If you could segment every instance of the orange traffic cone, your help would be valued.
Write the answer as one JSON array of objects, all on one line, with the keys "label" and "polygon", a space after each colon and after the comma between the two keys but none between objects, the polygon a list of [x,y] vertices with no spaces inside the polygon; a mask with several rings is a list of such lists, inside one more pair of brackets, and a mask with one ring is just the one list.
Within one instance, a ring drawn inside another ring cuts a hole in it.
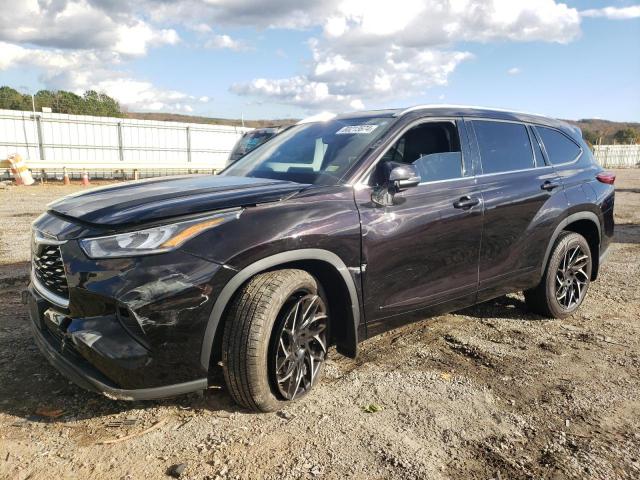
[{"label": "orange traffic cone", "polygon": [[63,181],[64,185],[70,185],[70,181],[69,176],[66,170],[66,166],[64,169],[63,167]]},{"label": "orange traffic cone", "polygon": [[86,186],[90,185],[89,176],[86,170],[84,170],[82,176],[82,185]]}]

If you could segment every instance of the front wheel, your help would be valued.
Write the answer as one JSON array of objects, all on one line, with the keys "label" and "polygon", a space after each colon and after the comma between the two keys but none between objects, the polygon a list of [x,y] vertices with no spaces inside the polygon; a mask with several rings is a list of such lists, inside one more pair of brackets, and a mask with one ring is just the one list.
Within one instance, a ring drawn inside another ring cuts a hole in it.
[{"label": "front wheel", "polygon": [[590,284],[592,265],[591,251],[587,241],[583,236],[577,233],[564,231],[560,234],[551,253],[543,278],[538,286],[524,292],[526,304],[531,310],[544,316],[561,319],[573,314],[584,300]]},{"label": "front wheel", "polygon": [[227,313],[223,341],[222,361],[226,384],[232,397],[238,404],[256,411],[272,411],[281,408],[286,402],[296,400],[307,394],[320,378],[327,351],[328,312],[322,291],[315,278],[305,271],[294,269],[285,269],[258,274],[246,283],[237,294]]}]

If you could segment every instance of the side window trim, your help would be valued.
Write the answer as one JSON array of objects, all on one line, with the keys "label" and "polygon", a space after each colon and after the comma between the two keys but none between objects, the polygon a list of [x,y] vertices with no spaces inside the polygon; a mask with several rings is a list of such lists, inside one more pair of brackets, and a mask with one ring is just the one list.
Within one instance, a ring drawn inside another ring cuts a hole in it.
[{"label": "side window trim", "polygon": [[[556,166],[564,166],[572,164],[577,162],[581,158],[584,153],[582,146],[581,146],[569,136],[560,130],[559,129],[544,125],[533,124],[532,126],[538,139],[544,154],[546,162],[550,165]],[[558,132],[578,147],[579,151],[578,155],[571,161],[555,164],[551,163],[550,157],[542,140],[540,133],[538,132],[538,128],[546,128]]]},{"label": "side window trim", "polygon": [[471,170],[474,177],[482,176],[483,172],[480,157],[480,151],[475,130],[473,126],[474,117],[464,117],[463,120],[467,138],[467,145],[471,156],[472,154],[472,166]]},{"label": "side window trim", "polygon": [[[462,176],[458,178],[421,182],[419,185],[465,180],[473,178],[474,173],[472,168],[467,172],[468,165],[465,159],[467,151],[463,146],[463,138],[462,133],[464,126],[462,127],[463,117],[449,116],[444,117],[422,117],[409,122],[393,133],[387,147],[379,153],[356,182],[353,184],[370,186],[369,182],[378,164],[389,150],[401,139],[403,135],[413,128],[426,123],[452,122],[457,130],[460,144]],[[466,143],[466,131],[464,137]]]},{"label": "side window trim", "polygon": [[[527,129],[529,136],[534,156],[534,168],[540,168],[551,165],[547,157],[546,151],[543,148],[543,146],[535,131],[534,125],[527,124]],[[542,159],[543,164],[539,165],[538,166],[536,150],[534,146],[534,141],[538,146],[539,150],[542,155]]]},{"label": "side window trim", "polygon": [[456,128],[457,126],[462,158],[462,178],[476,177],[476,168],[475,161],[476,153],[472,145],[470,136],[469,125],[465,118],[461,117],[456,121]]}]

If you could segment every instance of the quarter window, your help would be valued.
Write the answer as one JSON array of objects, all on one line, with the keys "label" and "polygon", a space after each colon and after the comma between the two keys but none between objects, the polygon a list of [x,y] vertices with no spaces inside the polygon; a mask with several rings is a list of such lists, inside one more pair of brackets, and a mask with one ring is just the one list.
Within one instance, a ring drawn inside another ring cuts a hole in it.
[{"label": "quarter window", "polygon": [[483,173],[487,174],[505,172],[531,168],[535,165],[531,145],[525,125],[516,123],[492,121],[473,121],[474,130],[476,134],[481,157]]},{"label": "quarter window", "polygon": [[540,136],[547,152],[548,157],[551,164],[559,164],[571,162],[577,158],[581,152],[581,148],[575,143],[563,134],[556,130],[544,127],[535,127]]}]

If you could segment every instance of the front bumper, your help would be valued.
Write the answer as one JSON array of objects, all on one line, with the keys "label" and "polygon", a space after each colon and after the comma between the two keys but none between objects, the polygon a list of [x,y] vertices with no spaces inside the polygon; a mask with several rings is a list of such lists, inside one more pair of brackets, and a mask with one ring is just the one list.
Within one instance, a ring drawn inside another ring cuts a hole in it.
[{"label": "front bumper", "polygon": [[128,389],[121,388],[111,381],[80,354],[83,348],[83,331],[79,330],[62,337],[62,340],[50,332],[46,326],[45,311],[50,310],[49,304],[30,286],[28,301],[31,327],[34,339],[38,347],[49,363],[75,384],[87,390],[102,394],[112,399],[125,400],[149,400],[170,397],[200,390],[206,389],[208,384],[207,378],[203,378],[186,382],[150,388]]},{"label": "front bumper", "polygon": [[[115,398],[150,399],[170,396],[206,388],[210,368],[200,362],[204,336],[215,299],[236,271],[211,260],[178,249],[167,253],[125,258],[91,259],[82,250],[77,239],[99,234],[94,231],[47,213],[38,218],[32,227],[41,234],[33,238],[32,251],[40,254],[40,245],[53,244],[59,247],[55,260],[62,263],[67,293],[64,298],[52,293],[59,285],[48,288],[47,277],[42,281],[34,273],[28,295],[35,340],[45,356],[55,367],[80,386]],[[34,267],[44,268],[34,260]]]}]

